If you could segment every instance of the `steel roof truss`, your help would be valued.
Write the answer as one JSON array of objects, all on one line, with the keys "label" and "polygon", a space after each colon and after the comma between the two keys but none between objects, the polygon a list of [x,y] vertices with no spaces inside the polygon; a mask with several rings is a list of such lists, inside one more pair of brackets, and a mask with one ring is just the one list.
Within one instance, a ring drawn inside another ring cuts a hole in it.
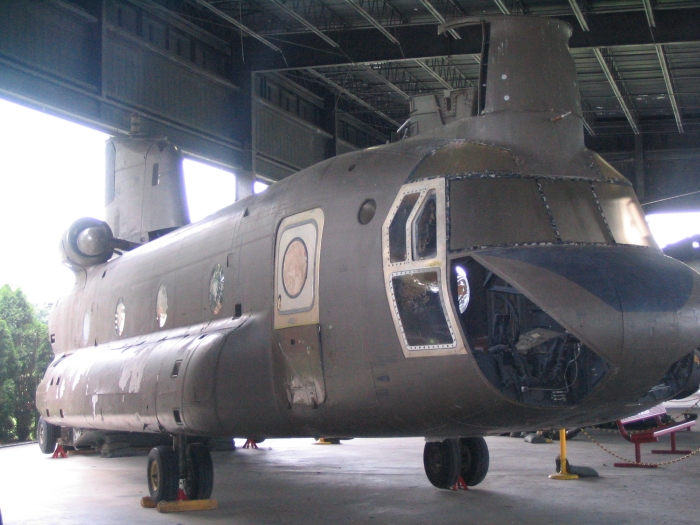
[{"label": "steel roof truss", "polygon": [[281,50],[271,42],[232,17],[215,7],[205,0],[191,0],[198,5],[208,10],[219,17],[233,25],[243,33],[257,40],[273,50],[281,53]]},{"label": "steel roof truss", "polygon": [[388,39],[393,43],[400,46],[400,42],[389,32],[383,27],[381,23],[376,20],[361,4],[358,0],[344,0],[349,4],[374,27],[384,35]]},{"label": "steel roof truss", "polygon": [[588,25],[580,8],[578,4],[578,0],[568,0],[572,10],[583,31],[589,31]]},{"label": "steel roof truss", "polygon": [[376,108],[366,101],[356,95],[327,76],[311,68],[306,68],[305,71],[329,85],[337,92],[342,94],[356,103],[366,108],[375,113],[394,125],[398,128],[400,123]]},{"label": "steel roof truss", "polygon": [[672,81],[668,64],[668,60],[663,46],[657,43],[655,46],[656,51],[662,71],[664,79],[676,122],[679,133],[684,133],[683,124],[679,108],[678,107],[677,100]]},{"label": "steel roof truss", "polygon": [[338,47],[337,43],[309,22],[292,8],[288,7],[280,0],[269,0],[276,5],[286,13],[326,42],[333,47]]},{"label": "steel roof truss", "polygon": [[638,120],[638,116],[624,82],[620,74],[617,66],[612,56],[606,48],[594,48],[593,51],[617,99],[635,134],[640,134]]}]

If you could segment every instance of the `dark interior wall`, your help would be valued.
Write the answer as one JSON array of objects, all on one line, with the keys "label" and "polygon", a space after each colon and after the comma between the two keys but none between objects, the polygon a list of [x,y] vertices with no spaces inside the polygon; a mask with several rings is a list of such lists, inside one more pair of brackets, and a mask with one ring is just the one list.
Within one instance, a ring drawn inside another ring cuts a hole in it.
[{"label": "dark interior wall", "polygon": [[[642,147],[641,156],[643,163],[643,170],[638,170],[639,160],[635,145],[635,138],[632,134],[615,137],[587,137],[586,143],[589,148],[599,153],[619,171],[633,183],[642,203],[651,203],[645,207],[645,212],[684,211],[700,211],[700,193],[679,198],[669,198],[700,191],[700,134],[645,135],[640,137]],[[640,178],[643,174],[643,183],[640,189]]]}]

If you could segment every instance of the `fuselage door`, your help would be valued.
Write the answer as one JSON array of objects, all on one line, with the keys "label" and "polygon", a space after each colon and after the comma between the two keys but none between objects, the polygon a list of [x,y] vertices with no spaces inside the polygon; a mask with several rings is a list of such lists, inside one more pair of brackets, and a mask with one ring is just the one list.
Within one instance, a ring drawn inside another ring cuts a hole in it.
[{"label": "fuselage door", "polygon": [[324,221],[324,212],[318,208],[287,217],[281,221],[277,234],[275,255],[274,312],[275,342],[274,353],[276,364],[275,373],[281,401],[289,406],[296,405],[317,406],[325,401],[326,395],[322,364],[319,316],[319,270],[321,243]]}]

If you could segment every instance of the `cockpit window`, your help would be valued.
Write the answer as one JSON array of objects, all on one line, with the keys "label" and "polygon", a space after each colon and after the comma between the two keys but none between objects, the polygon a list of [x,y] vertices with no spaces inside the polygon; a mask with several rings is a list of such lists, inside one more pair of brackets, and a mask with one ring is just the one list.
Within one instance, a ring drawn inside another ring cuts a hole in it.
[{"label": "cockpit window", "polygon": [[501,176],[475,176],[466,178],[453,179],[449,183],[449,241],[451,250],[456,251],[488,246],[502,246],[539,243],[614,243],[656,247],[638,202],[631,187],[625,184],[590,180]]},{"label": "cockpit window", "polygon": [[641,209],[632,190],[629,186],[616,184],[594,183],[593,186],[601,208],[616,242],[622,244],[628,244],[645,246],[658,247],[652,236]]},{"label": "cockpit window", "polygon": [[414,252],[413,257],[414,260],[419,260],[436,257],[437,251],[436,196],[434,191],[425,199],[422,208],[414,220],[413,233],[413,248]]},{"label": "cockpit window", "polygon": [[440,293],[441,287],[437,270],[425,270],[421,271],[404,272],[392,276],[392,293],[399,316],[401,327],[408,347],[412,349],[450,347],[454,345],[454,337],[446,319]]},{"label": "cockpit window", "polygon": [[562,242],[608,243],[612,240],[592,191],[590,182],[577,180],[571,181],[566,181],[547,179],[540,179],[539,183],[547,203],[555,220],[557,229]]},{"label": "cockpit window", "polygon": [[392,263],[398,262],[402,262],[406,260],[406,227],[408,219],[421,193],[412,193],[404,196],[393,219],[389,228],[389,239],[390,259]]},{"label": "cockpit window", "polygon": [[458,250],[481,246],[541,242],[557,242],[557,237],[537,186],[535,179],[504,177],[505,178],[480,177],[454,180],[450,181],[450,249]]}]

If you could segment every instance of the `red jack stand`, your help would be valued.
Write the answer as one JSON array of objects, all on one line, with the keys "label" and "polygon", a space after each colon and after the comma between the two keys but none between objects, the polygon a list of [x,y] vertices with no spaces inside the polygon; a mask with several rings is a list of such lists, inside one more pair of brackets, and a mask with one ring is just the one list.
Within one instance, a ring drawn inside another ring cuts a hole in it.
[{"label": "red jack stand", "polygon": [[52,458],[56,459],[59,458],[67,458],[67,455],[65,451],[62,446],[62,445],[59,444],[53,453]]},{"label": "red jack stand", "polygon": [[182,488],[179,488],[178,490],[178,494],[175,500],[176,501],[188,501],[189,499]]},{"label": "red jack stand", "polygon": [[242,448],[247,449],[249,448],[254,449],[258,449],[258,447],[255,440],[251,439],[247,439],[247,440],[243,446]]},{"label": "red jack stand", "polygon": [[460,475],[456,483],[452,486],[450,490],[456,491],[459,490],[469,490],[462,476]]}]

